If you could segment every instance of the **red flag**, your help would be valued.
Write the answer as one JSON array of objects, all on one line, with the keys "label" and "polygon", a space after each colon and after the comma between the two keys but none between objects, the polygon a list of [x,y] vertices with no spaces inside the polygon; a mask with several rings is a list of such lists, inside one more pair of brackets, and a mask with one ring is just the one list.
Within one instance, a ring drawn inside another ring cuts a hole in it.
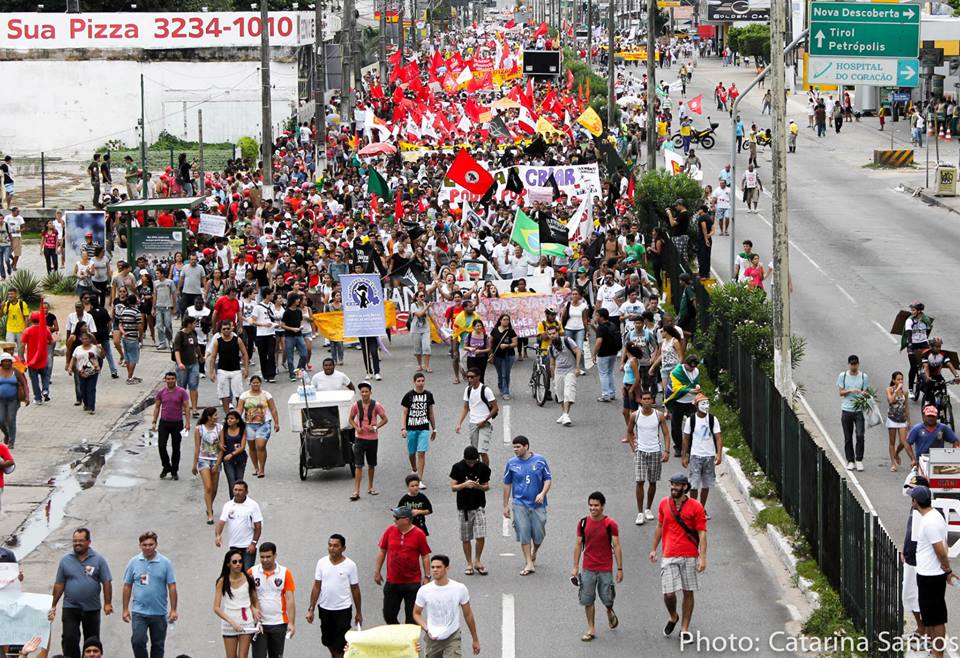
[{"label": "red flag", "polygon": [[378,80],[378,82],[375,85],[371,85],[370,92],[372,98],[377,99],[384,99],[384,94],[383,89]]},{"label": "red flag", "polygon": [[702,102],[703,98],[702,94],[691,99],[687,102],[687,106],[690,112],[695,113],[699,115],[702,114]]},{"label": "red flag", "polygon": [[588,104],[590,100],[591,91],[590,87],[591,81],[589,75],[586,79],[585,98],[585,100]]},{"label": "red flag", "polygon": [[526,89],[521,95],[519,102],[532,112],[534,111],[534,90],[533,79],[532,76],[528,78]]},{"label": "red flag", "polygon": [[373,223],[375,222],[376,213],[378,212],[378,203],[376,194],[371,194],[370,217],[370,222]]},{"label": "red flag", "polygon": [[548,33],[548,27],[546,22],[542,22],[534,33],[532,38],[535,40],[544,35]]},{"label": "red flag", "polygon": [[473,194],[482,195],[488,190],[494,180],[491,174],[480,165],[465,149],[461,149],[455,158],[446,175],[449,179]]},{"label": "red flag", "polygon": [[397,51],[390,55],[387,59],[388,63],[395,67],[399,67],[401,62],[402,54],[402,50],[398,49]]},{"label": "red flag", "polygon": [[[403,215],[402,190],[398,188],[396,193],[394,214],[395,222],[398,222],[402,219]],[[632,183],[632,177],[631,180]]]},{"label": "red flag", "polygon": [[435,51],[431,62],[430,69],[431,74],[435,77],[437,73],[438,69],[444,65],[443,59],[438,48],[438,50]]},{"label": "red flag", "polygon": [[566,88],[568,94],[571,90],[575,79],[572,70],[568,69],[567,81]]},{"label": "red flag", "polygon": [[629,179],[627,191],[627,195],[626,193],[628,203],[633,203],[635,188],[635,181],[634,177],[631,172],[629,175]]},{"label": "red flag", "polygon": [[516,25],[516,21],[513,18],[509,19],[505,25],[505,29],[510,29],[514,28]]}]

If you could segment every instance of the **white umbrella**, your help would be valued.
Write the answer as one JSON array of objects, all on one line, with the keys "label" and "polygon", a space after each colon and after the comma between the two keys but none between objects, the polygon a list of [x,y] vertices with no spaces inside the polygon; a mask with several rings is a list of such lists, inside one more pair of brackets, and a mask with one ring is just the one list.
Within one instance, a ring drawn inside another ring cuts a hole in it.
[{"label": "white umbrella", "polygon": [[635,96],[628,95],[620,98],[616,101],[618,106],[631,106],[638,105],[642,103],[641,99]]}]

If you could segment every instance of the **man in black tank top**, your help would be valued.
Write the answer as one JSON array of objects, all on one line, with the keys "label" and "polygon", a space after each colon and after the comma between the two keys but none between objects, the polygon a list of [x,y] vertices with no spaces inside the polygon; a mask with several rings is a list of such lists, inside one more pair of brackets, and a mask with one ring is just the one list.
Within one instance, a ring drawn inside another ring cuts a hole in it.
[{"label": "man in black tank top", "polygon": [[221,322],[219,335],[213,340],[210,348],[208,374],[212,382],[217,385],[217,394],[226,413],[243,390],[244,380],[249,376],[249,358],[247,349],[244,343],[235,332],[234,323],[228,319]]}]

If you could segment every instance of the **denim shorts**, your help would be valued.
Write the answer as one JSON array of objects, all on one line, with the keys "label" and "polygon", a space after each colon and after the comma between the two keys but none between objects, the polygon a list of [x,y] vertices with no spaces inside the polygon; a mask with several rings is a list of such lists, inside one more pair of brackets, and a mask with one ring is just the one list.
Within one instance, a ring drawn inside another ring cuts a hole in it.
[{"label": "denim shorts", "polygon": [[407,430],[407,447],[408,453],[412,455],[417,452],[425,453],[428,450],[431,430],[427,429],[425,430]]},{"label": "denim shorts", "polygon": [[268,420],[262,423],[247,423],[246,428],[246,432],[248,441],[255,440],[270,440],[272,433],[272,420]]},{"label": "denim shorts", "polygon": [[197,466],[198,470],[215,470],[217,462],[215,459],[211,459],[199,458],[197,461]]},{"label": "denim shorts", "polygon": [[177,382],[180,387],[190,391],[198,390],[199,386],[199,363],[188,365],[183,369],[176,369]]},{"label": "denim shorts", "polygon": [[141,347],[138,339],[134,338],[127,338],[122,338],[122,343],[125,361],[130,364],[134,364],[139,363]]},{"label": "denim shorts", "polygon": [[611,609],[614,605],[615,595],[615,588],[613,575],[612,571],[594,571],[583,569],[580,574],[579,601],[582,606],[593,606],[598,595],[604,606]]},{"label": "denim shorts", "polygon": [[545,528],[547,517],[546,507],[534,508],[529,508],[514,504],[512,508],[513,523],[518,542],[522,545],[531,543],[541,545],[545,537]]}]

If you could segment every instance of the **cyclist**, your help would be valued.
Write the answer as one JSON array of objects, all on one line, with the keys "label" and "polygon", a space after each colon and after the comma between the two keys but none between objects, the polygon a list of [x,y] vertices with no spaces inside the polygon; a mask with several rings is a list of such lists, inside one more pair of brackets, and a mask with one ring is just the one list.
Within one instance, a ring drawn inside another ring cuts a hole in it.
[{"label": "cyclist", "polygon": [[920,366],[920,357],[929,346],[929,334],[932,330],[933,320],[924,314],[924,304],[918,300],[910,304],[910,316],[906,319],[903,331],[901,335],[901,350],[906,348],[909,362],[908,381],[908,390],[914,391],[914,400],[918,399],[919,386],[915,390],[914,385]]},{"label": "cyclist", "polygon": [[[542,365],[547,368],[549,364],[548,353],[551,343],[551,339],[549,335],[549,329],[556,328],[558,335],[562,336],[564,333],[563,328],[557,317],[557,310],[555,306],[551,305],[544,308],[544,319],[537,324],[538,357]],[[549,382],[546,382],[549,400],[550,390]],[[549,369],[547,369],[548,377],[549,379]]]},{"label": "cyclist", "polygon": [[922,407],[931,404],[935,404],[937,387],[945,381],[942,375],[942,368],[947,367],[953,375],[952,384],[960,383],[960,375],[948,356],[942,350],[942,339],[938,337],[932,337],[929,342],[930,348],[923,353],[923,382],[922,387],[924,399]]}]

